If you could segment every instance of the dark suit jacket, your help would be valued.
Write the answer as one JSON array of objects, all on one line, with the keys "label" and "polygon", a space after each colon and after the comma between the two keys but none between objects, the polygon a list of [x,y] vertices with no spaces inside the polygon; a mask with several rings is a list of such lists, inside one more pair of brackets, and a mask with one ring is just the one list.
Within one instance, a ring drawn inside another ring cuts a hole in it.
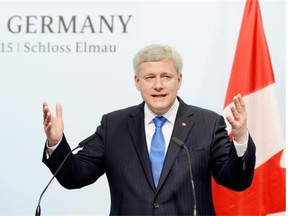
[{"label": "dark suit jacket", "polygon": [[[58,181],[66,188],[70,189],[83,187],[96,181],[102,174],[106,173],[109,183],[111,195],[111,215],[193,215],[193,196],[189,173],[189,166],[186,151],[180,148],[171,141],[168,148],[158,188],[155,188],[151,171],[144,129],[144,102],[142,104],[107,114],[102,117],[101,124],[96,131],[96,138],[75,155],[71,155],[57,175]],[[229,138],[223,117],[211,111],[188,105],[178,98],[180,102],[172,137],[176,137],[183,141],[189,149],[196,192],[197,210],[199,215],[215,215],[212,199],[211,188],[211,175],[215,178],[216,182],[231,189],[241,191],[250,186],[253,177],[255,161],[255,146],[249,134],[248,149],[242,158],[237,157],[235,149]],[[70,149],[64,136],[58,147],[48,160],[43,154],[43,161],[50,169],[54,173]]]}]

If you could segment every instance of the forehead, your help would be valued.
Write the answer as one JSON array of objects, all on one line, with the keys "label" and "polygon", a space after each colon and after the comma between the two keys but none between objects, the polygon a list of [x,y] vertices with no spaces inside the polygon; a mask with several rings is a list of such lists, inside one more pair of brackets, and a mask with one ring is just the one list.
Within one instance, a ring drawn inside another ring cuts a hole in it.
[{"label": "forehead", "polygon": [[177,73],[175,66],[172,60],[164,60],[160,61],[154,61],[144,62],[141,64],[139,72],[148,73],[158,73],[162,72],[167,73]]}]

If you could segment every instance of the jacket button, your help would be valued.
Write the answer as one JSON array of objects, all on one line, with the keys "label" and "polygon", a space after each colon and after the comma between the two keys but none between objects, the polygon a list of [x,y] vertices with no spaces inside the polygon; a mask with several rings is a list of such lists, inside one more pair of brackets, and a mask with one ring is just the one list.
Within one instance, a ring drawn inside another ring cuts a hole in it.
[{"label": "jacket button", "polygon": [[242,165],[242,170],[245,171],[246,169],[246,161],[244,161]]},{"label": "jacket button", "polygon": [[159,208],[160,207],[159,203],[154,203],[154,208]]}]

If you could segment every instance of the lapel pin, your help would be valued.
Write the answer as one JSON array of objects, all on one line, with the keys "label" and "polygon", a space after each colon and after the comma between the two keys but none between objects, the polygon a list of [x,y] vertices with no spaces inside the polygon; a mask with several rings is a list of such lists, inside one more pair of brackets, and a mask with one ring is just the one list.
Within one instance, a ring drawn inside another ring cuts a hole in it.
[{"label": "lapel pin", "polygon": [[184,121],[181,125],[182,127],[186,127],[187,126],[185,122]]}]

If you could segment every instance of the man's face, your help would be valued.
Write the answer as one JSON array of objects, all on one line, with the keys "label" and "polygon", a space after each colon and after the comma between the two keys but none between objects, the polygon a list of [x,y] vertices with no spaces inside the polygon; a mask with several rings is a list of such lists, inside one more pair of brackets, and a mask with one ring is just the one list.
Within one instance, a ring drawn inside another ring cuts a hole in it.
[{"label": "man's face", "polygon": [[166,61],[152,62],[146,62],[141,65],[138,76],[135,75],[134,79],[136,87],[141,93],[143,99],[151,110],[157,115],[161,115],[168,111],[174,103],[177,96],[177,93],[181,86],[182,78],[181,74],[178,74],[172,61],[170,60],[164,60]]}]

